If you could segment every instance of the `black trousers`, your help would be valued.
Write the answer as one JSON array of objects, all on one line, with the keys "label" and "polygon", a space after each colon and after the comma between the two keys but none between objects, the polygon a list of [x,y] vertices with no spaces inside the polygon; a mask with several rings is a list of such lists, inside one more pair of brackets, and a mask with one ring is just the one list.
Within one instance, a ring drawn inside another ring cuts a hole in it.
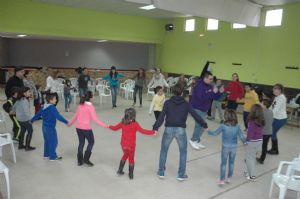
[{"label": "black trousers", "polygon": [[134,103],[136,103],[136,95],[138,92],[140,103],[141,106],[142,104],[142,99],[143,87],[137,86],[135,86],[134,91]]},{"label": "black trousers", "polygon": [[30,146],[30,144],[33,132],[33,128],[31,123],[29,122],[31,121],[28,121],[24,122],[19,122],[21,127],[21,130],[19,138],[19,146],[22,146],[23,144],[24,139],[26,131],[27,131],[26,140],[26,146]]},{"label": "black trousers", "polygon": [[262,150],[260,159],[263,161],[265,160],[267,151],[268,143],[272,136],[273,135],[263,135],[263,139]]},{"label": "black trousers", "polygon": [[157,121],[160,115],[161,111],[154,111],[155,118]]},{"label": "black trousers", "polygon": [[9,116],[11,120],[13,123],[13,130],[12,128],[13,134],[13,139],[18,139],[21,131],[21,127],[15,116],[11,115]]},{"label": "black trousers", "polygon": [[88,145],[86,151],[90,152],[91,154],[92,150],[92,149],[94,145],[94,138],[93,131],[91,130],[85,130],[76,128],[77,133],[79,141],[78,152],[78,154],[83,154],[83,150],[85,143],[85,139],[87,139],[88,143]]}]

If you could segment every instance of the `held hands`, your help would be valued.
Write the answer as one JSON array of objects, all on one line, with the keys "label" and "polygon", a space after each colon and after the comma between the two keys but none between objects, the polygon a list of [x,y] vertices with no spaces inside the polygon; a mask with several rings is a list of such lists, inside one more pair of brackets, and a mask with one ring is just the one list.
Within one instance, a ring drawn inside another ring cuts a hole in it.
[{"label": "held hands", "polygon": [[225,89],[223,85],[219,90],[220,93],[224,93]]},{"label": "held hands", "polygon": [[156,129],[155,132],[153,135],[153,136],[157,136],[158,135],[158,131]]},{"label": "held hands", "polygon": [[216,86],[213,88],[213,92],[216,93],[218,92],[218,88]]}]

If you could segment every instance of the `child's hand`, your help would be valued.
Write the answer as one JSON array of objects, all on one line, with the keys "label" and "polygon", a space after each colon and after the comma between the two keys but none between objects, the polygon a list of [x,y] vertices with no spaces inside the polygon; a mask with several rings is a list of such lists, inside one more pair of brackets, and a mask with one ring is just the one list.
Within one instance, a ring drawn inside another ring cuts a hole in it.
[{"label": "child's hand", "polygon": [[223,85],[219,90],[220,93],[224,93],[225,89]]},{"label": "child's hand", "polygon": [[155,132],[153,135],[153,136],[157,136],[158,135],[158,131],[156,129]]}]

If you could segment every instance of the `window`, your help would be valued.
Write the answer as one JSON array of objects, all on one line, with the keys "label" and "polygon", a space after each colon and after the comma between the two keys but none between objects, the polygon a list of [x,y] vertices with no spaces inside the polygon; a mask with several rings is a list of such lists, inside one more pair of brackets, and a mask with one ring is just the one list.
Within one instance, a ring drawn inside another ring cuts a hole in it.
[{"label": "window", "polygon": [[213,19],[208,19],[207,24],[207,30],[218,30],[218,22],[220,21]]},{"label": "window", "polygon": [[233,29],[241,29],[246,28],[246,25],[243,24],[233,23],[233,27],[232,25]]},{"label": "window", "polygon": [[194,31],[195,29],[195,19],[188,19],[187,21],[186,19],[185,27],[185,31],[190,32],[190,31]]},{"label": "window", "polygon": [[281,9],[278,9],[274,10],[270,10],[266,12],[265,26],[280,26],[281,24],[282,18],[282,14],[283,10]]}]

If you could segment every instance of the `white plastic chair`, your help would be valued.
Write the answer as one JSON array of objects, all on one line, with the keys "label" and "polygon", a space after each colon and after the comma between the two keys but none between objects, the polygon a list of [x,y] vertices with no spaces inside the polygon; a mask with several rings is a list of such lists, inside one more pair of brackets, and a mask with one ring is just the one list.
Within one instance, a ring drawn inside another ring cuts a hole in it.
[{"label": "white plastic chair", "polygon": [[4,126],[4,130],[7,131],[7,127],[5,113],[2,111],[0,111],[0,124],[3,124]]},{"label": "white plastic chair", "polygon": [[[147,91],[147,97],[148,99],[150,94],[151,96],[152,97],[155,95],[154,89],[156,88],[150,87],[149,87]],[[151,98],[151,99],[152,99],[153,98]]]},{"label": "white plastic chair", "polygon": [[[270,198],[272,195],[274,183],[279,187],[279,199],[284,199],[287,190],[292,190],[297,192],[297,199],[300,199],[300,176],[298,175],[294,175],[295,172],[300,172],[300,160],[299,158],[295,158],[292,162],[282,161],[280,163],[277,172],[272,175],[272,179],[269,196]],[[284,165],[288,165],[288,167],[285,174],[281,174]]]},{"label": "white plastic chair", "polygon": [[130,80],[129,82],[128,80],[125,86],[125,99],[127,99],[128,101],[129,97],[130,96],[133,98],[135,83],[135,81],[134,80]]},{"label": "white plastic chair", "polygon": [[105,97],[110,97],[111,95],[111,91],[107,86],[103,85],[97,85],[96,88],[99,93],[100,103],[101,105],[103,102],[102,98]]},{"label": "white plastic chair", "polygon": [[69,78],[70,81],[72,86],[77,89],[78,87],[78,78]]},{"label": "white plastic chair", "polygon": [[11,147],[13,158],[14,163],[16,163],[16,156],[13,142],[11,136],[11,134],[7,133],[3,133],[5,134],[0,134],[0,158],[2,158],[2,147],[6,145],[10,145]]},{"label": "white plastic chair", "polygon": [[3,173],[5,177],[6,182],[7,198],[10,199],[10,189],[9,174],[9,170],[0,160],[0,174]]}]

